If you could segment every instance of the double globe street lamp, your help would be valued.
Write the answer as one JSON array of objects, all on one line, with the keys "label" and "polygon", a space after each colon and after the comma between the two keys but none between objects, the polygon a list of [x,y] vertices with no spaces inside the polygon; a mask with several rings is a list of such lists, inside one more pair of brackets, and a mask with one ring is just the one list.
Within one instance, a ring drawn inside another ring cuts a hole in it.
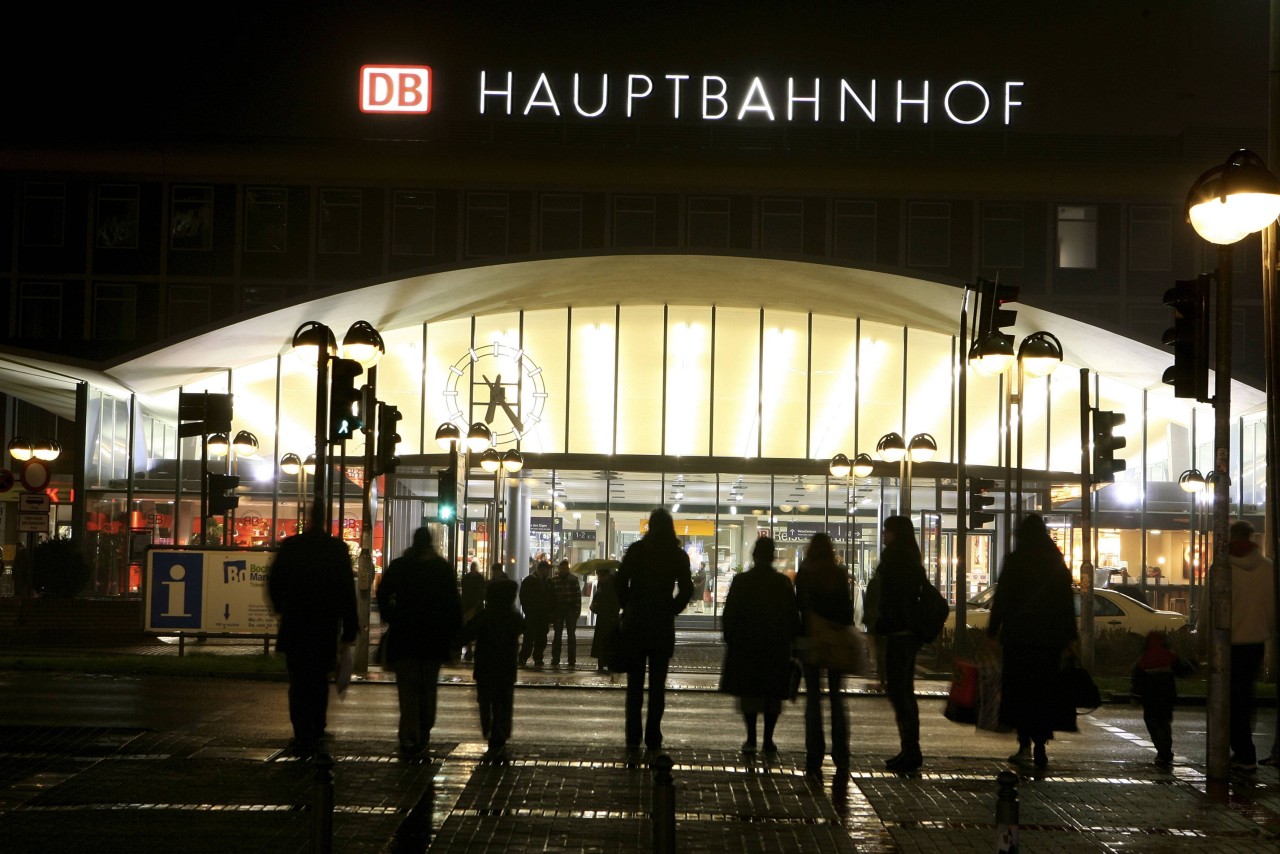
[{"label": "double globe street lamp", "polygon": [[870,456],[864,453],[857,453],[852,460],[845,453],[836,453],[830,461],[828,470],[833,477],[845,479],[846,514],[845,531],[845,561],[848,566],[852,567],[852,544],[855,520],[855,494],[853,484],[854,478],[865,478],[873,472],[874,464]]},{"label": "double globe street lamp", "polygon": [[917,433],[907,442],[898,432],[891,432],[879,438],[876,448],[877,455],[884,461],[899,464],[899,490],[898,513],[909,517],[912,511],[911,500],[912,468],[914,463],[930,461],[936,455],[937,447],[935,438],[930,433]]}]

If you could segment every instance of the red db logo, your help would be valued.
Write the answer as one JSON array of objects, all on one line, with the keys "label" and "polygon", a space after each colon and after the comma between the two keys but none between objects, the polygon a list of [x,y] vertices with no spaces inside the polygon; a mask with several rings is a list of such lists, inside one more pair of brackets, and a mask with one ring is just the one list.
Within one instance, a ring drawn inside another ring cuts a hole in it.
[{"label": "red db logo", "polygon": [[367,113],[429,113],[431,108],[431,68],[423,66],[364,65],[360,72],[360,110]]}]

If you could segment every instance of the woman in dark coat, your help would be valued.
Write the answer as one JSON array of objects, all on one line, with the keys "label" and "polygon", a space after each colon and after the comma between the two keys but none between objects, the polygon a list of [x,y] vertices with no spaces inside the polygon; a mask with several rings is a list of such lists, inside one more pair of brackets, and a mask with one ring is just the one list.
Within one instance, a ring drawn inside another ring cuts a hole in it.
[{"label": "woman in dark coat", "polygon": [[616,590],[616,578],[614,570],[606,567],[599,571],[590,609],[597,616],[592,640],[591,653],[597,660],[597,671],[607,670],[604,645],[605,641],[618,623],[620,615],[620,605]]},{"label": "woman in dark coat", "polygon": [[763,749],[767,753],[777,753],[773,737],[783,698],[789,696],[792,667],[792,648],[799,624],[794,590],[788,577],[773,570],[775,547],[772,538],[759,537],[753,548],[751,569],[733,578],[722,616],[726,652],[720,690],[739,697],[747,738],[741,750],[754,753],[757,745],[757,721],[760,714],[764,715]]},{"label": "woman in dark coat", "polygon": [[657,508],[650,514],[648,532],[627,549],[616,579],[618,598],[622,608],[620,627],[621,640],[628,659],[625,716],[625,736],[628,749],[638,749],[642,735],[641,716],[646,668],[649,676],[649,707],[643,730],[644,745],[652,751],[658,750],[662,743],[661,722],[665,706],[665,682],[675,643],[675,616],[683,610],[691,598],[692,582],[689,559],[676,536],[673,519],[665,509]]},{"label": "woman in dark coat", "polygon": [[458,586],[447,562],[436,553],[430,531],[424,527],[415,530],[411,547],[388,567],[378,588],[377,597],[382,621],[389,624],[383,642],[387,647],[385,658],[387,667],[395,671],[400,710],[399,741],[401,752],[410,756],[426,752],[436,715],[438,677],[442,663],[452,659],[462,626],[462,609]]},{"label": "woman in dark coat", "polygon": [[[812,539],[796,576],[796,600],[802,619],[801,632],[807,634],[812,613],[840,626],[852,626],[854,621],[853,605],[849,575],[837,562],[831,539],[824,533],[816,533]],[[826,749],[822,717],[822,669],[806,662],[803,667],[806,690],[805,723],[806,773],[815,777],[819,774]],[[829,669],[825,672],[830,704],[831,730],[831,757],[839,774],[847,773],[849,766],[849,751],[847,721],[842,696],[842,672]]]},{"label": "woman in dark coat", "polygon": [[1009,760],[1016,763],[1026,762],[1034,742],[1034,764],[1040,768],[1047,764],[1046,744],[1055,729],[1074,729],[1074,706],[1056,688],[1063,655],[1077,638],[1071,576],[1062,554],[1052,540],[1041,516],[1029,513],[1017,527],[1016,547],[1006,558],[999,577],[988,625],[988,637],[1003,647],[1000,722],[1017,730],[1019,749]]},{"label": "woman in dark coat", "polygon": [[885,762],[887,770],[904,773],[918,770],[923,762],[919,741],[919,712],[914,690],[914,671],[919,642],[910,627],[909,614],[918,598],[921,587],[928,582],[911,520],[904,516],[892,516],[885,519],[882,531],[883,550],[871,586],[875,591],[875,601],[868,601],[868,609],[877,615],[873,631],[884,640],[884,658],[881,674],[886,686],[886,692],[894,710],[900,743],[900,753]]}]

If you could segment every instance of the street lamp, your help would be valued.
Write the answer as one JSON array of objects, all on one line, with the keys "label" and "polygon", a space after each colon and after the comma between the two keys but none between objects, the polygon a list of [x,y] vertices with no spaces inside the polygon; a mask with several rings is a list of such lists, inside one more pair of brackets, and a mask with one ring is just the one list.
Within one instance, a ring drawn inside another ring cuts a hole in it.
[{"label": "street lamp", "polygon": [[[1232,246],[1252,233],[1270,227],[1280,215],[1280,183],[1255,153],[1241,148],[1228,157],[1225,162],[1206,171],[1195,181],[1186,198],[1186,216],[1200,237],[1218,246],[1214,382],[1214,462],[1213,557],[1210,578],[1210,613],[1213,618],[1210,651],[1207,769],[1211,782],[1229,778],[1229,721],[1231,577],[1228,561],[1229,493],[1229,441],[1232,298]],[[1275,447],[1268,443],[1268,485],[1272,483]],[[1273,405],[1268,403],[1269,436],[1274,436]],[[1275,380],[1268,360],[1268,389]],[[1264,257],[1264,267],[1271,271],[1275,261]],[[1268,503],[1268,517],[1273,519],[1274,508]]]},{"label": "street lamp", "polygon": [[[458,425],[447,420],[439,425],[436,432],[436,440],[439,446],[450,453],[450,471],[456,488],[459,470],[458,457],[460,451],[467,456],[467,464],[463,469],[464,473],[470,469],[470,456],[474,455],[486,471],[497,471],[497,467],[488,470],[482,455],[487,451],[492,449],[493,438],[491,429],[482,420],[472,423],[464,438]],[[448,542],[448,559],[451,567],[456,570],[456,527],[459,513],[455,517],[447,522]],[[488,464],[493,465],[493,459],[497,459],[497,466],[502,466],[502,458],[495,452]]]},{"label": "street lamp", "polygon": [[909,516],[911,513],[911,484],[913,463],[931,460],[937,451],[936,439],[929,433],[916,433],[908,443],[898,432],[891,432],[881,437],[877,443],[877,453],[884,461],[899,463],[899,514]]},{"label": "street lamp", "polygon": [[1016,438],[1016,504],[1018,512],[1022,513],[1023,491],[1023,460],[1025,408],[1025,384],[1027,379],[1048,376],[1062,363],[1063,353],[1061,342],[1052,334],[1046,331],[1036,331],[1024,338],[1017,350],[1016,394],[1010,397],[1016,402],[1018,415]]},{"label": "street lamp", "polygon": [[852,568],[852,544],[855,513],[854,502],[853,478],[865,478],[872,473],[874,465],[869,455],[862,453],[856,454],[852,460],[843,453],[836,453],[829,462],[829,471],[832,476],[846,479],[846,522],[845,555],[846,565]]}]

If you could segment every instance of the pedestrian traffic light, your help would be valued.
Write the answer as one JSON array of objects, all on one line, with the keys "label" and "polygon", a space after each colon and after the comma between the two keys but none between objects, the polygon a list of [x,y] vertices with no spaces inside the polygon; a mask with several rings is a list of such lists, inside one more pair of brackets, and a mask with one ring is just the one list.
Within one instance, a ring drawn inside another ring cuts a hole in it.
[{"label": "pedestrian traffic light", "polygon": [[1001,331],[1014,324],[1017,311],[1003,307],[1006,303],[1017,302],[1019,291],[1018,287],[979,278],[977,282],[978,297],[976,331],[968,357],[971,364],[982,373],[990,375],[998,374],[1013,363],[1015,357],[1012,333]]},{"label": "pedestrian traffic light", "polygon": [[330,395],[329,442],[334,443],[341,442],[351,438],[363,425],[363,392],[355,386],[355,381],[364,369],[358,361],[347,359],[331,359],[330,364],[331,382]]},{"label": "pedestrian traffic light", "polygon": [[456,519],[457,493],[456,475],[451,467],[438,471],[437,515],[441,523],[451,523]]},{"label": "pedestrian traffic light", "polygon": [[239,497],[233,494],[241,479],[237,476],[221,474],[207,473],[209,501],[208,508],[210,516],[225,516],[230,511],[238,506]]},{"label": "pedestrian traffic light", "polygon": [[1209,335],[1209,294],[1212,277],[1206,274],[1192,280],[1181,280],[1165,293],[1163,303],[1173,309],[1174,325],[1163,333],[1162,343],[1173,348],[1175,362],[1163,375],[1163,383],[1173,385],[1176,397],[1208,401]]},{"label": "pedestrian traffic light", "polygon": [[1125,470],[1126,464],[1124,460],[1115,459],[1114,455],[1116,451],[1126,446],[1126,438],[1114,434],[1115,428],[1123,426],[1126,420],[1124,414],[1115,412],[1095,409],[1092,413],[1093,459],[1092,483],[1114,482],[1116,472]]},{"label": "pedestrian traffic light", "polygon": [[401,439],[400,435],[396,432],[396,426],[402,417],[397,407],[379,402],[378,407],[375,472],[379,475],[394,473],[399,461],[395,454],[397,446]]},{"label": "pedestrian traffic light", "polygon": [[994,513],[986,512],[985,508],[994,504],[995,498],[985,493],[995,488],[995,482],[989,479],[969,478],[969,495],[968,506],[970,530],[983,528],[987,523],[994,521]]}]

